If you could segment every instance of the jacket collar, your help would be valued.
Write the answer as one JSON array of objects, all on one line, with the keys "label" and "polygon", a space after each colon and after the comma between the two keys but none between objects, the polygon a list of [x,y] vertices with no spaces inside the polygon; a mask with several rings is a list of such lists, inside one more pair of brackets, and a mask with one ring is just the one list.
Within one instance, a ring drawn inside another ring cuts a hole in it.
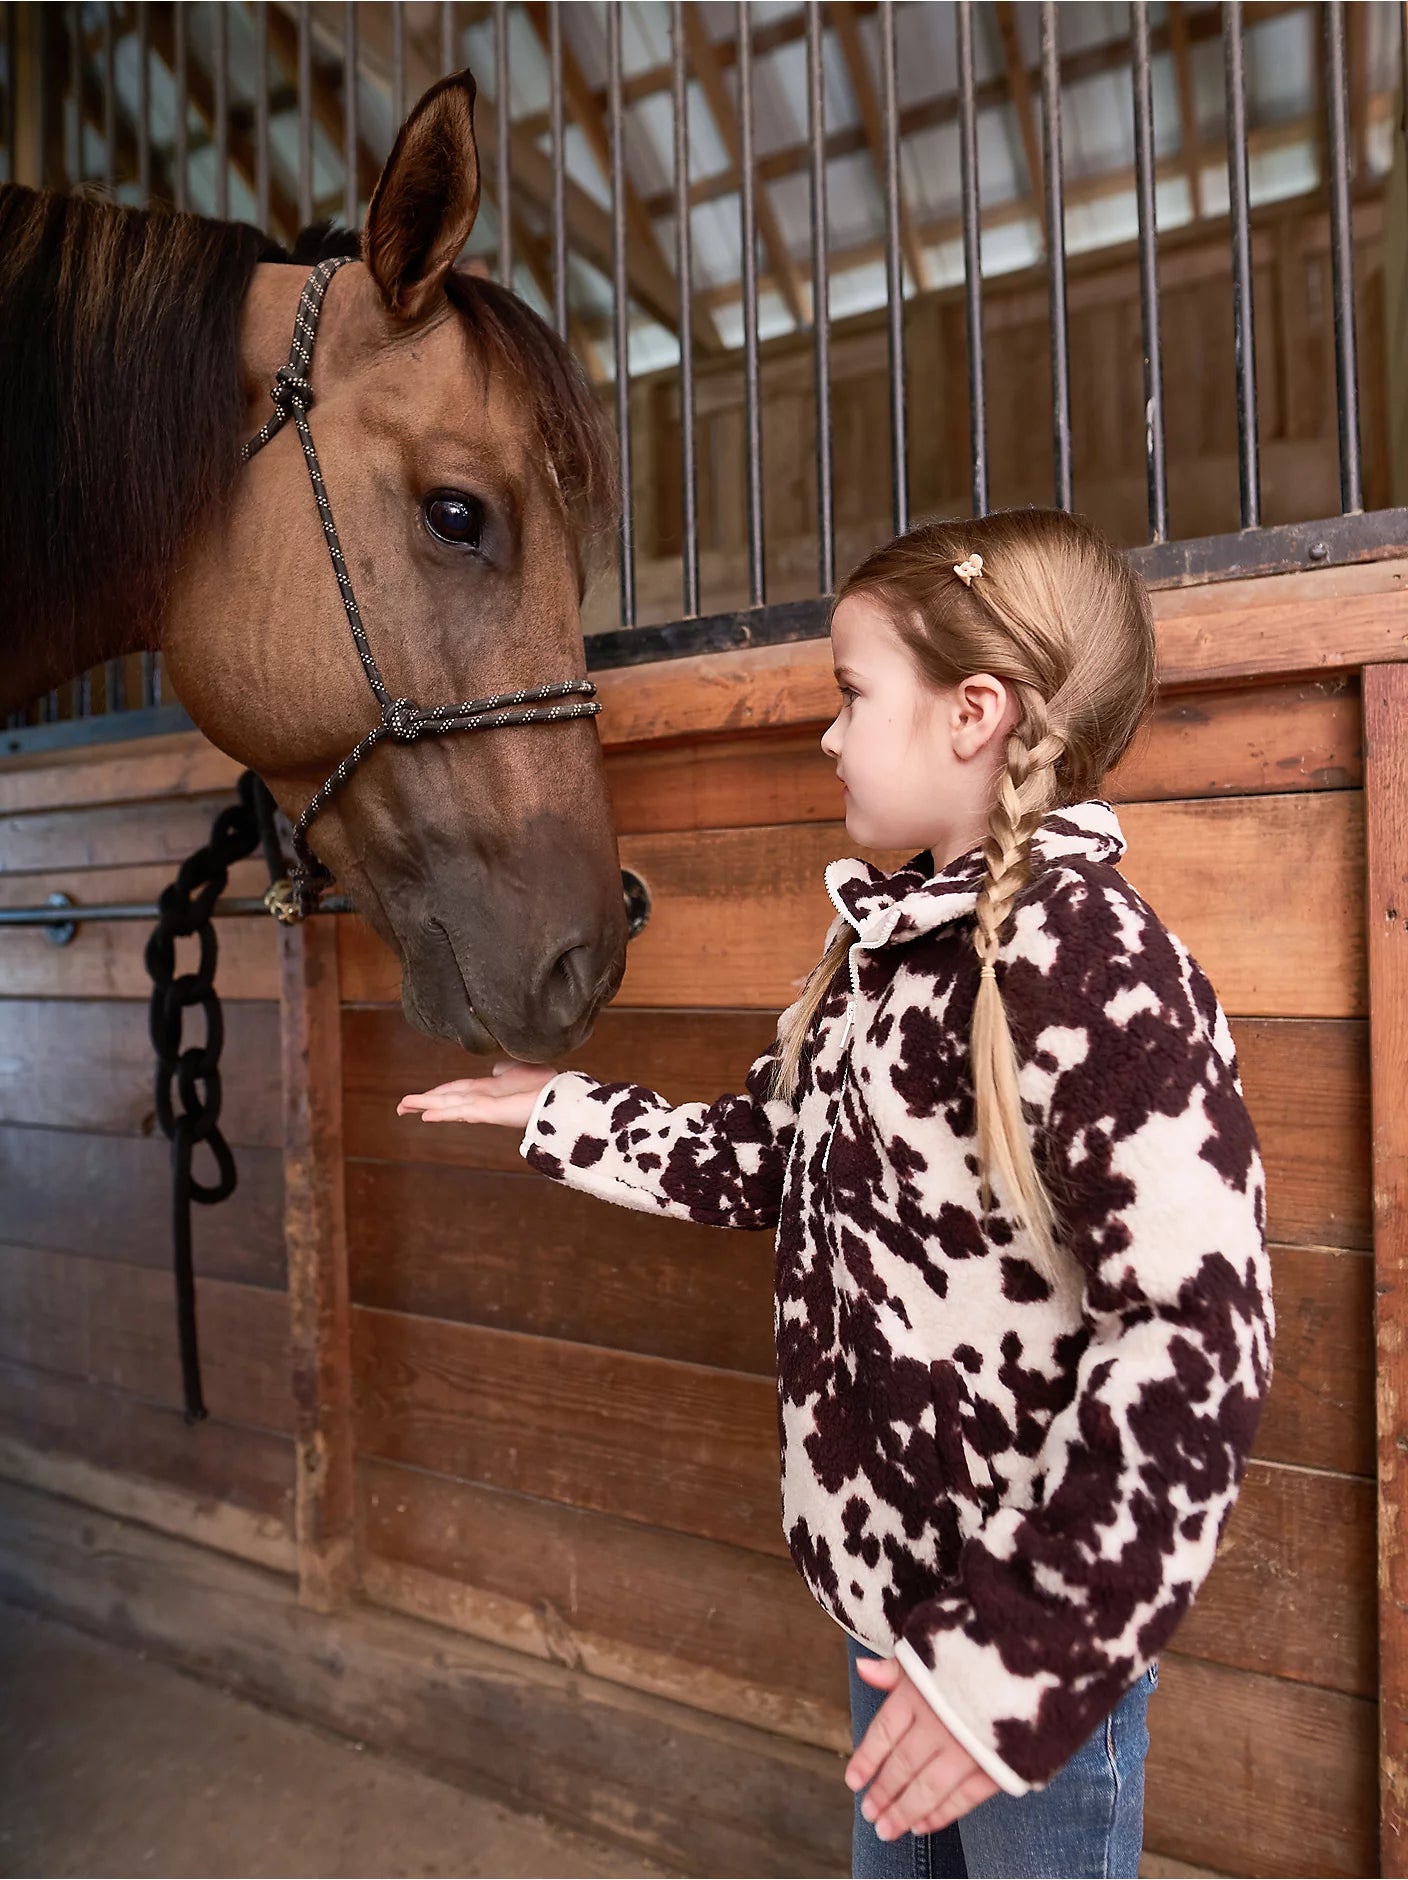
[{"label": "jacket collar", "polygon": [[[905,941],[936,929],[974,911],[984,877],[983,844],[979,843],[934,874],[931,854],[926,850],[888,876],[873,864],[854,857],[833,861],[825,871],[826,888],[836,909],[856,930],[858,943],[870,947]],[[1032,871],[1036,875],[1069,859],[1117,864],[1128,848],[1114,809],[1104,799],[1091,798],[1047,814],[1032,837]]]}]

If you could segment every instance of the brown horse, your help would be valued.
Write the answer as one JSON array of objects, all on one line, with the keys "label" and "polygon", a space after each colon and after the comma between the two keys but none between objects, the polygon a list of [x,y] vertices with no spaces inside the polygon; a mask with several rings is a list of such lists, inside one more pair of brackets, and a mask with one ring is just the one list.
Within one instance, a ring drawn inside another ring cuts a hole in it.
[{"label": "brown horse", "polygon": [[[207,737],[264,777],[291,819],[378,717],[346,620],[294,426],[240,467],[239,446],[265,422],[306,275],[250,228],[13,188],[0,191],[0,710],[9,709],[109,657],[160,648],[176,693]],[[556,336],[513,294],[455,268],[480,202],[471,77],[466,71],[431,88],[403,126],[369,206],[360,255],[331,280],[317,340],[310,424],[367,635],[391,694],[434,704],[585,677],[580,615],[586,544],[610,511],[611,448],[590,387]],[[627,933],[598,734],[589,718],[382,745],[321,813],[310,834],[318,854],[401,959],[403,1010],[420,1029],[534,1061],[558,1057],[580,1041],[621,979]]]}]

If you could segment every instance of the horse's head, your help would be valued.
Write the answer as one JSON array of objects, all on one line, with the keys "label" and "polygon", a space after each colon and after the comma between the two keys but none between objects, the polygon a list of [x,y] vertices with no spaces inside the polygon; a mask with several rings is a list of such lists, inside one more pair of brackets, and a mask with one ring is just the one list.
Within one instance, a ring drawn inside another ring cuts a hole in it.
[{"label": "horse's head", "polygon": [[[580,614],[586,544],[610,499],[611,454],[597,401],[566,349],[524,304],[491,283],[453,269],[479,208],[473,81],[466,72],[434,86],[406,121],[369,205],[361,257],[332,278],[318,332],[309,423],[365,630],[390,694],[431,706],[585,676]],[[311,825],[313,849],[401,958],[403,1009],[415,1025],[475,1048],[544,1061],[575,1046],[621,979],[626,941],[621,882],[597,732],[591,718],[381,743]],[[168,607],[161,640],[176,690],[204,732],[264,777],[291,819],[379,718],[342,605],[297,433],[291,423],[249,462],[218,525],[196,531]],[[257,268],[242,313],[241,362],[250,434],[270,416],[269,387],[287,355],[306,268],[267,263]]]}]

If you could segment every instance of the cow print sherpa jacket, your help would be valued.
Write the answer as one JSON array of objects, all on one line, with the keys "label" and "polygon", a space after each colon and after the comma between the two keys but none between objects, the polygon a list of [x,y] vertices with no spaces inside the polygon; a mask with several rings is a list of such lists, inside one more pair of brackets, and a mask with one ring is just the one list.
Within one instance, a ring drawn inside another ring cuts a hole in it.
[{"label": "cow print sherpa jacket", "polygon": [[1038,1161],[1064,1222],[1056,1284],[1048,1284],[1001,1204],[982,1222],[968,1040],[979,978],[972,919],[983,872],[980,846],[935,873],[927,852],[889,876],[860,859],[832,863],[825,886],[855,940],[810,1034],[794,1103],[769,1097],[776,1044],[750,1070],[746,1093],[675,1107],[647,1088],[561,1073],[542,1090],[520,1149],[547,1176],[624,1206],[723,1227],[776,1230],[776,1338],[785,1530],[796,1565],[823,1609],[867,1647],[896,1656],[943,1722],[1005,1791],[1044,1787],[1153,1661],[1203,1583],[1236,1495],[1270,1380],[1273,1329],[1262,1159],[1241,1091],[1230,1027],[1205,974],[1114,866],[1126,848],[1114,809],[1095,798],[1046,816],[996,963]]}]

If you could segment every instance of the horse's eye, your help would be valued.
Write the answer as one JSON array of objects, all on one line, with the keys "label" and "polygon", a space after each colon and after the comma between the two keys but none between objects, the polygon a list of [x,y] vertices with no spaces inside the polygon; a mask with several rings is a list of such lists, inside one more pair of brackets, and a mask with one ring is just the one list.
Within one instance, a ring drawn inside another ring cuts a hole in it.
[{"label": "horse's eye", "polygon": [[427,526],[437,538],[448,544],[476,549],[480,546],[484,520],[483,507],[477,499],[458,493],[441,491],[428,496],[423,506]]}]

